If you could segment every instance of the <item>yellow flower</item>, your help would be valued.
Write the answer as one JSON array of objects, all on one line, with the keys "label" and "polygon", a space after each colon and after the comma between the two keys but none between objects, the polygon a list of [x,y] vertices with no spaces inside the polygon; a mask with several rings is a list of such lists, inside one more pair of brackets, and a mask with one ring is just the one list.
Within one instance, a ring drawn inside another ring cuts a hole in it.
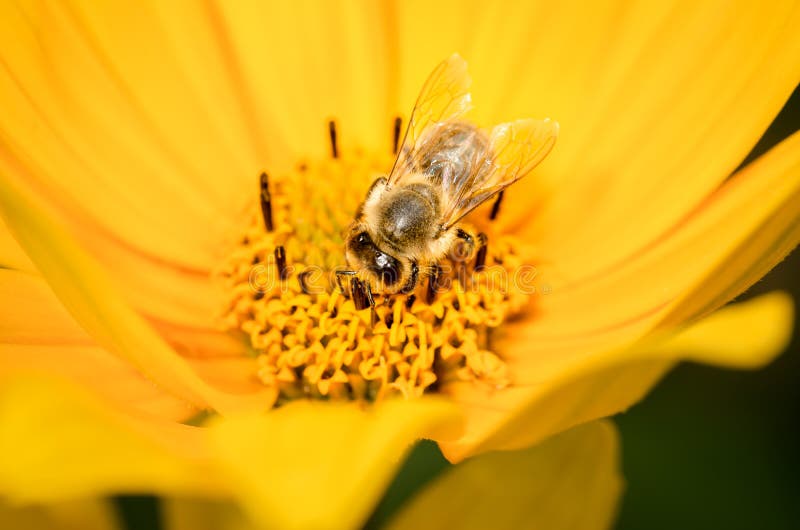
[{"label": "yellow flower", "polygon": [[[792,303],[779,293],[712,313],[770,271],[800,240],[800,137],[796,134],[730,177],[800,80],[799,8],[783,3],[742,5],[621,3],[466,4],[462,2],[214,3],[153,2],[148,4],[23,2],[0,7],[0,210],[8,228],[0,231],[0,378],[0,491],[11,503],[64,502],[114,492],[141,492],[219,499],[208,524],[239,524],[233,498],[253,522],[280,527],[355,527],[362,524],[399,465],[407,445],[419,438],[434,438],[453,462],[475,456],[429,487],[393,522],[397,525],[536,522],[540,527],[604,527],[610,522],[620,487],[614,429],[600,420],[635,403],[677,361],[689,359],[745,369],[763,365],[783,349],[791,331]],[[470,60],[476,122],[484,126],[519,118],[553,116],[562,124],[557,148],[535,173],[511,187],[489,236],[495,264],[535,266],[537,293],[522,298],[515,288],[470,298],[455,285],[438,300],[390,301],[376,327],[332,288],[306,299],[297,272],[288,274],[289,294],[271,291],[256,299],[240,274],[263,262],[274,271],[276,244],[299,266],[337,262],[336,228],[362,196],[370,176],[390,168],[393,118],[410,107],[429,68],[456,50]],[[256,176],[263,167],[276,179],[276,221],[284,226],[269,234],[258,226]],[[318,361],[327,318],[341,344],[341,375]],[[531,494],[525,501],[477,487],[488,476]],[[183,525],[196,507],[175,499],[168,510]],[[324,126],[335,119],[337,160],[331,159]],[[22,378],[31,372],[46,373],[60,380]],[[575,521],[576,497],[587,520]],[[53,513],[24,514],[49,521]],[[372,354],[374,373],[362,364]]]}]

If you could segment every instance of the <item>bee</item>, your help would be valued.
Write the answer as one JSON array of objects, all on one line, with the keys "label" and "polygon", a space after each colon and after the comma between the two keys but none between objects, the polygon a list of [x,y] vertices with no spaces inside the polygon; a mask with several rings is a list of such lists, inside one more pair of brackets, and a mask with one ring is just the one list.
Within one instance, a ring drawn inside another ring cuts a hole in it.
[{"label": "bee", "polygon": [[460,243],[462,256],[472,254],[480,242],[477,238],[459,226],[459,222],[474,209],[529,173],[553,149],[559,126],[555,121],[525,119],[498,125],[486,132],[464,118],[471,106],[470,81],[465,61],[457,54],[438,64],[426,81],[416,102],[391,172],[373,182],[345,234],[345,259],[351,270],[337,272],[337,279],[343,291],[340,276],[351,276],[351,288],[358,307],[374,306],[372,292],[385,294],[410,293],[422,278]]}]

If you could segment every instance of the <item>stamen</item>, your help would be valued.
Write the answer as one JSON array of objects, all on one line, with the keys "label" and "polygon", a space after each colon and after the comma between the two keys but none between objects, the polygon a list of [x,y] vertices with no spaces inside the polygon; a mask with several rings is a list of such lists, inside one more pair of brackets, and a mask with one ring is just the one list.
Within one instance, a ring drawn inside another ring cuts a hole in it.
[{"label": "stamen", "polygon": [[282,246],[277,246],[274,251],[275,261],[276,259],[276,264],[279,274],[280,280],[285,280],[288,276],[288,270],[287,266],[285,248]]},{"label": "stamen", "polygon": [[269,187],[268,176],[266,172],[262,172],[260,176],[260,203],[264,225],[265,229],[270,232],[274,231],[271,197]]},{"label": "stamen", "polygon": [[337,137],[336,124],[332,119],[328,124],[329,132],[331,147],[332,156],[334,159],[338,158],[338,152]]},{"label": "stamen", "polygon": [[492,206],[489,218],[492,221],[496,219],[499,213],[501,203],[503,199],[504,194],[504,190],[501,190],[497,195],[496,199]]},{"label": "stamen", "polygon": [[393,136],[393,154],[397,154],[398,151],[401,132],[402,118],[398,116],[394,119]]}]

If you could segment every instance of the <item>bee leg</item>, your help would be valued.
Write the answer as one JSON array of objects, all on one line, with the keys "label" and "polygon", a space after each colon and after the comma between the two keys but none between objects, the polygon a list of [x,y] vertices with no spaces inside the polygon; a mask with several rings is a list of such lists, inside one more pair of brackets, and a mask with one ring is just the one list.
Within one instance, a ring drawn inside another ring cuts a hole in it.
[{"label": "bee leg", "polygon": [[342,280],[342,276],[354,277],[356,274],[356,272],[351,270],[335,270],[335,276],[338,288],[346,298],[350,297],[348,290],[345,289]]},{"label": "bee leg", "polygon": [[478,272],[484,269],[488,250],[488,238],[485,233],[480,232],[477,236],[479,244],[480,245],[476,254],[474,271]]},{"label": "bee leg", "polygon": [[365,290],[365,284],[361,280],[356,277],[353,277],[350,283],[351,289],[351,296],[356,310],[362,310],[369,306],[369,302]]},{"label": "bee leg", "polygon": [[363,282],[356,277],[353,277],[351,281],[351,294],[356,310],[362,310],[368,307],[370,308],[370,316],[371,324],[374,326],[377,321],[376,305],[369,282]]},{"label": "bee leg", "polygon": [[412,261],[411,264],[411,275],[405,286],[401,289],[400,294],[407,294],[413,291],[416,287],[418,282],[419,270],[418,266],[416,262]]},{"label": "bee leg", "polygon": [[456,265],[456,275],[459,282],[462,286],[466,286],[467,282],[467,275],[466,264],[474,254],[476,245],[475,238],[471,234],[460,228],[456,229],[456,237],[461,240],[459,244],[454,245],[451,256]]},{"label": "bee leg", "polygon": [[370,319],[373,326],[377,323],[378,319],[376,311],[376,306],[371,289],[370,283],[366,282],[364,284],[364,290],[366,297],[368,303],[370,308]]}]

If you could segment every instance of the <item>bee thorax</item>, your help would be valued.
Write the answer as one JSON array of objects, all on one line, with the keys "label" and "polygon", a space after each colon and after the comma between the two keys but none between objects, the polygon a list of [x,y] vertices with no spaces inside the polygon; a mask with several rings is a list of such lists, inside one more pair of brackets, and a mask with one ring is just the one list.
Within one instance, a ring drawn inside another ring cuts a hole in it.
[{"label": "bee thorax", "polygon": [[422,246],[435,235],[438,229],[440,204],[437,196],[432,188],[426,184],[418,183],[391,191],[381,204],[378,219],[378,226],[381,237],[394,247],[404,250],[410,250]]}]

